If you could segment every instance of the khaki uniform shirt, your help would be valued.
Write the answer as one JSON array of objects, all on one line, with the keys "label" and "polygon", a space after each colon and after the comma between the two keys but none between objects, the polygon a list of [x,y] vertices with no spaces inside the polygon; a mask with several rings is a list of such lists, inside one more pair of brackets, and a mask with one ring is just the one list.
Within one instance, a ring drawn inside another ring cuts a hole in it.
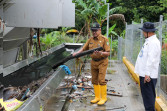
[{"label": "khaki uniform shirt", "polygon": [[[84,46],[83,47],[83,51],[92,49],[100,47],[103,47],[103,51],[106,52],[110,52],[110,48],[109,41],[106,37],[100,34],[97,38],[93,37],[92,37],[89,39],[88,40]],[[93,53],[93,54],[90,55],[92,59],[99,59],[106,56],[102,55],[97,55]]]}]

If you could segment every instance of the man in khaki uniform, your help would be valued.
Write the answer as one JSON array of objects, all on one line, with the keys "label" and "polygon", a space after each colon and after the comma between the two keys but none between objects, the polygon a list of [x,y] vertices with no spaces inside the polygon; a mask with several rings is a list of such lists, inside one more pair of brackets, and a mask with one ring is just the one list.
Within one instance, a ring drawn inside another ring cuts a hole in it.
[{"label": "man in khaki uniform", "polygon": [[92,59],[91,64],[92,83],[94,86],[95,98],[90,102],[93,103],[97,103],[99,105],[103,105],[107,100],[107,88],[105,78],[107,68],[108,64],[108,57],[110,53],[110,47],[108,39],[102,35],[101,34],[101,28],[99,24],[97,23],[93,23],[91,27],[92,33],[93,35],[94,36],[89,39],[88,40],[84,46],[77,52],[73,54],[73,56],[84,51],[92,49],[99,47],[103,47],[103,51],[96,51],[92,54],[90,55]]}]

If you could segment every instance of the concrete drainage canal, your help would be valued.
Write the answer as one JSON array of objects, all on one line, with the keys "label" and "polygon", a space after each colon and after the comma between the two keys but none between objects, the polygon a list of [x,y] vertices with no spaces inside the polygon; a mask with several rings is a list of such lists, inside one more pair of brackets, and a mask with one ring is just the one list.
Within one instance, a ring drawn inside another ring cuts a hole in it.
[{"label": "concrete drainage canal", "polygon": [[[8,110],[13,109],[19,111],[43,111],[41,110],[49,111],[49,104],[51,105],[55,101],[60,101],[64,103],[60,105],[59,104],[58,110],[62,110],[66,109],[67,103],[68,98],[69,100],[69,93],[73,92],[73,89],[70,88],[71,82],[71,81],[63,81],[65,80],[69,80],[69,78],[77,78],[83,64],[84,59],[82,57],[79,59],[74,59],[70,60],[64,64],[70,69],[70,70],[72,74],[67,76],[65,72],[62,68],[58,67],[57,68],[53,70],[52,67],[55,63],[64,58],[70,55],[72,51],[78,50],[82,45],[83,44],[62,44],[57,48],[50,50],[50,54],[42,57],[38,60],[35,61],[13,72],[12,71],[8,71],[8,72],[12,72],[4,77],[0,77],[1,86],[0,87],[0,97],[1,97],[0,101],[3,105],[4,107],[0,106],[1,110]],[[64,86],[66,82],[68,87],[66,88],[60,88],[61,86],[64,87]],[[23,63],[17,63],[17,66],[23,65]],[[5,68],[8,69],[12,69],[11,67],[9,68]],[[66,94],[63,96],[61,95]],[[54,99],[54,101],[51,100]]]}]

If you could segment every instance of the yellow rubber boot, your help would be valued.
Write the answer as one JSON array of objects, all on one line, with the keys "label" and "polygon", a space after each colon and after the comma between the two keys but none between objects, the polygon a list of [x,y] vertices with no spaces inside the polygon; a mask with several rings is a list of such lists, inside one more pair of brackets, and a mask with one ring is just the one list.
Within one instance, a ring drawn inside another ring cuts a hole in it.
[{"label": "yellow rubber boot", "polygon": [[104,104],[107,100],[107,85],[100,85],[101,94],[101,98],[99,102],[96,104],[100,105],[104,105]]},{"label": "yellow rubber boot", "polygon": [[93,85],[94,87],[95,98],[92,100],[91,101],[92,104],[94,104],[100,101],[100,85]]}]

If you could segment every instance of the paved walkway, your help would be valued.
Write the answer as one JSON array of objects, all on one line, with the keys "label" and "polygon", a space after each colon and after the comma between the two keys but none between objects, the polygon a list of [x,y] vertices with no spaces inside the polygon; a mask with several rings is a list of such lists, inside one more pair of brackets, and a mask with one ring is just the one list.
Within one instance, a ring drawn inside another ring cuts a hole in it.
[{"label": "paved walkway", "polygon": [[[116,61],[112,61],[112,67],[107,69],[110,70],[115,71],[115,73],[106,75],[106,79],[108,79],[107,88],[111,90],[115,90],[116,92],[115,94],[119,92],[121,95],[122,93],[122,97],[108,95],[108,99],[107,104],[106,102],[104,106],[98,106],[95,104],[90,104],[90,100],[94,98],[95,97],[89,97],[81,102],[80,101],[76,102],[72,102],[69,107],[69,111],[107,111],[111,110],[116,111],[144,111],[143,103],[142,102],[142,98],[140,92],[139,86],[133,80],[127,71],[126,67],[123,64]],[[91,66],[87,65],[86,69],[89,69],[90,67]]]}]

